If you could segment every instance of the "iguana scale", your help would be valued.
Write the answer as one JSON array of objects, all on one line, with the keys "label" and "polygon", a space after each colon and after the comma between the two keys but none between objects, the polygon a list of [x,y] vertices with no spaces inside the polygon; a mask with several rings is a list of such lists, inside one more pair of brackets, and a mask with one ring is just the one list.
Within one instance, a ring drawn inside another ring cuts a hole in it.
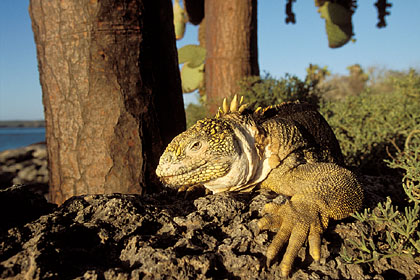
[{"label": "iguana scale", "polygon": [[297,102],[293,102],[251,111],[235,96],[229,106],[225,99],[215,118],[207,118],[199,121],[193,126],[173,139],[161,157],[156,173],[167,186],[184,189],[189,186],[202,185],[214,193],[226,191],[249,191],[256,187],[266,188],[291,198],[286,203],[281,205],[270,203],[263,208],[265,214],[258,223],[260,229],[278,230],[267,252],[267,266],[271,263],[282,247],[288,241],[287,249],[281,263],[281,272],[285,277],[289,274],[293,262],[304,242],[308,239],[311,256],[319,262],[320,254],[321,235],[327,226],[329,219],[343,219],[361,207],[363,196],[361,187],[354,174],[342,166],[343,160],[337,139],[329,125],[313,106]]}]

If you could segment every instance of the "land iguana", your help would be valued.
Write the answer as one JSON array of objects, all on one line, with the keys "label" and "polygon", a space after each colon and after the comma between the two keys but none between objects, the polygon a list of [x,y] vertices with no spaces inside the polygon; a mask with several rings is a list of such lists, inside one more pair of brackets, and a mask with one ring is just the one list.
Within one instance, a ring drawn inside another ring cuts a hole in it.
[{"label": "land iguana", "polygon": [[329,219],[343,219],[361,207],[363,196],[362,189],[354,174],[342,166],[343,159],[338,142],[331,128],[315,107],[305,103],[291,102],[252,111],[235,96],[230,104],[225,101],[214,118],[207,118],[199,121],[193,126],[173,139],[162,155],[156,171],[162,182],[168,186],[184,190],[197,185],[202,185],[214,193],[226,191],[242,192],[251,190],[256,187],[266,188],[290,198],[283,204],[268,203],[263,210],[264,215],[257,224],[261,230],[278,230],[267,251],[267,266],[270,266],[275,257],[288,240],[288,245],[280,265],[282,275],[287,276],[298,253],[304,242],[308,240],[310,254],[316,262],[320,260],[321,234],[326,229]]}]

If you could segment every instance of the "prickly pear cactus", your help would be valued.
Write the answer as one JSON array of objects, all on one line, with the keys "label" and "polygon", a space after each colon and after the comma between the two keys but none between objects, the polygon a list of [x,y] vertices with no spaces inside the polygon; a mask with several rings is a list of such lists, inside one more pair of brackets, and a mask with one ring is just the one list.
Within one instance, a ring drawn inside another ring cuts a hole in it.
[{"label": "prickly pear cactus", "polygon": [[181,6],[179,2],[179,0],[175,0],[174,3],[173,7],[174,21],[174,25],[176,40],[182,39],[184,35],[185,31],[186,23],[187,19],[186,14],[184,10]]},{"label": "prickly pear cactus", "polygon": [[206,49],[198,45],[194,45],[190,44],[191,45],[186,45],[181,48],[178,50],[178,54],[179,64],[183,64],[184,63],[188,65],[189,67],[194,68],[199,66],[204,63],[205,58],[206,54]]},{"label": "prickly pear cactus", "polygon": [[182,88],[184,93],[192,92],[203,87],[204,83],[204,63],[206,55],[206,49],[200,46],[196,45],[186,45],[178,50],[178,56],[180,64],[184,64],[181,69],[181,74]]},{"label": "prickly pear cactus", "polygon": [[337,48],[342,46],[350,40],[353,35],[352,18],[352,11],[343,6],[339,4],[326,1],[322,5],[318,10],[322,18],[326,19],[325,20],[326,31],[328,37],[329,47],[333,48]]},{"label": "prickly pear cactus", "polygon": [[183,65],[181,69],[181,73],[182,89],[184,93],[189,93],[201,88],[204,84],[204,63],[197,67],[193,68],[192,68],[185,64],[186,65]]}]

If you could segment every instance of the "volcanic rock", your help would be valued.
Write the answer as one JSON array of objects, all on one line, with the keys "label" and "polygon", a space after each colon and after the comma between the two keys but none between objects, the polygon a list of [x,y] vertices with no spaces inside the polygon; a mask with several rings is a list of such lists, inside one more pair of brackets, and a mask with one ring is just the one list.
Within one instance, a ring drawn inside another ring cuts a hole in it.
[{"label": "volcanic rock", "polygon": [[[279,261],[284,251],[280,252],[280,257],[270,268],[266,267],[265,252],[275,233],[258,231],[256,224],[264,204],[275,199],[278,204],[287,199],[265,191],[241,195],[236,194],[219,194],[203,196],[184,196],[169,190],[157,194],[143,195],[110,194],[106,195],[85,195],[71,198],[59,207],[49,204],[40,196],[27,191],[23,186],[15,186],[0,192],[0,203],[10,200],[6,207],[10,213],[20,213],[9,219],[2,208],[0,239],[0,278],[7,279],[280,279]],[[291,279],[392,279],[387,276],[395,276],[399,279],[413,279],[420,268],[413,260],[399,257],[371,264],[346,264],[340,256],[344,239],[357,235],[360,227],[350,218],[343,221],[332,223],[323,236],[321,263],[315,263],[309,255],[307,246],[302,248],[292,270]]]}]

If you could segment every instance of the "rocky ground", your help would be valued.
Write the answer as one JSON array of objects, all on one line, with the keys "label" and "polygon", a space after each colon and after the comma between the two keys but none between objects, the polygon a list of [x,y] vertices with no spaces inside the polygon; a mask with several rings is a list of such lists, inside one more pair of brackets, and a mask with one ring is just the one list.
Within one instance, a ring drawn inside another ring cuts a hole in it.
[{"label": "rocky ground", "polygon": [[[169,190],[160,193],[141,196],[116,194],[110,195],[90,195],[73,197],[59,207],[48,203],[42,195],[34,193],[25,185],[16,185],[0,191],[0,279],[277,279],[281,277],[278,260],[269,268],[265,267],[265,252],[275,233],[258,231],[256,224],[261,209],[267,201],[283,199],[266,192],[256,192],[244,195],[220,194],[208,195],[198,192],[187,197]],[[419,279],[420,265],[409,258],[399,257],[361,264],[346,264],[340,256],[345,240],[359,235],[361,224],[350,218],[343,221],[331,223],[323,238],[322,259],[319,264],[313,262],[306,246],[301,250],[291,275],[291,279]],[[387,178],[365,177],[367,206],[373,206],[386,195],[397,191]]]},{"label": "rocky ground", "polygon": [[45,143],[40,143],[21,148],[3,151],[0,152],[0,189],[2,188],[9,187],[14,184],[25,184],[26,187],[40,194],[46,194],[48,191],[48,181],[47,158],[47,153]]}]

